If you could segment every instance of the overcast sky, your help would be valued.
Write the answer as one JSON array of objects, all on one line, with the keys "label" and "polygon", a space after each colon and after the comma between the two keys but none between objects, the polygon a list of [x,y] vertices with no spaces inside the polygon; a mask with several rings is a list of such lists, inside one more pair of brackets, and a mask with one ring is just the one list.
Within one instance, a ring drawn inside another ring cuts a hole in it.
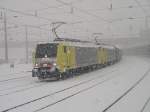
[{"label": "overcast sky", "polygon": [[0,13],[1,11],[0,20],[0,40],[4,40],[3,29],[3,14],[4,10],[1,8],[6,8],[7,21],[8,33],[8,38],[11,40],[17,40],[22,41],[25,36],[25,26],[23,25],[28,25],[28,35],[30,40],[48,40],[54,38],[50,31],[52,27],[52,23],[60,21],[67,23],[63,25],[58,29],[58,34],[62,37],[75,38],[92,39],[93,33],[99,33],[101,38],[114,38],[139,37],[140,30],[145,29],[147,26],[145,17],[147,17],[148,24],[150,22],[150,18],[147,16],[150,16],[150,4],[149,0],[0,0]]}]

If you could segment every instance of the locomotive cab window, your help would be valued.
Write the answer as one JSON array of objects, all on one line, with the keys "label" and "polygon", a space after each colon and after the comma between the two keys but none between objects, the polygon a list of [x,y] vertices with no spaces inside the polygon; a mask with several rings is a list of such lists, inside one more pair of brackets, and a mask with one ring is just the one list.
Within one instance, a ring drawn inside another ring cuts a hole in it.
[{"label": "locomotive cab window", "polygon": [[57,44],[55,43],[49,43],[47,44],[38,44],[36,50],[35,58],[44,58],[45,56],[45,55],[50,58],[51,57],[56,57],[57,53]]}]

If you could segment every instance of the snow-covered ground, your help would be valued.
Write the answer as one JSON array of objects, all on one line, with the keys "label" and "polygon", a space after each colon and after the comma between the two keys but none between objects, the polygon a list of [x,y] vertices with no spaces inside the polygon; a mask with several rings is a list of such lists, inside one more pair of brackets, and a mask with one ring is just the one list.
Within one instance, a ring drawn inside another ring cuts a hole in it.
[{"label": "snow-covered ground", "polygon": [[13,78],[21,77],[22,76],[26,76],[27,71],[28,72],[31,72],[32,66],[32,64],[14,64],[14,67],[11,67],[11,64],[4,64],[0,65],[0,82],[3,80],[7,80]]},{"label": "snow-covered ground", "polygon": [[142,56],[138,57],[139,56],[124,56],[120,62],[108,67],[95,71],[71,78],[65,80],[57,81],[41,82],[36,78],[31,78],[31,73],[32,65],[25,65],[21,64],[17,65],[13,68],[10,68],[9,65],[1,65],[0,68],[0,111],[5,111],[3,110],[14,112],[31,112],[35,111],[50,112],[107,112],[150,112],[150,102],[149,104],[150,90],[150,58]]}]

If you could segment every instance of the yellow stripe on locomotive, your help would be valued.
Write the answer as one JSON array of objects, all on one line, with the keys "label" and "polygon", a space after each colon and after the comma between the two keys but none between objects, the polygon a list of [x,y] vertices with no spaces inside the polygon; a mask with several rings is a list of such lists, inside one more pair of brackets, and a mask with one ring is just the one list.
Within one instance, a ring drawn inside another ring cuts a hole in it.
[{"label": "yellow stripe on locomotive", "polygon": [[76,66],[75,61],[76,63],[75,58],[75,47],[71,46],[63,45],[65,44],[60,43],[57,48],[57,54],[56,61],[58,62],[56,62],[60,71],[63,72],[67,71],[66,70],[75,68],[75,64]]}]

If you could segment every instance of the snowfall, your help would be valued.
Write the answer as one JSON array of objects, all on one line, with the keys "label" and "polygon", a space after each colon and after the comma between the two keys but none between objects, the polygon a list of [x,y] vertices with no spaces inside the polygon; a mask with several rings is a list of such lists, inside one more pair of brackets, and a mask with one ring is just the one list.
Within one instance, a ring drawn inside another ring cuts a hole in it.
[{"label": "snowfall", "polygon": [[121,61],[115,64],[95,71],[70,78],[64,80],[54,81],[40,81],[36,78],[33,78],[31,72],[32,68],[32,64],[15,64],[14,68],[11,68],[9,64],[4,64],[0,65],[0,111],[23,112],[68,112],[150,112],[150,102],[149,104],[150,96],[150,59],[148,56],[124,55]]}]

